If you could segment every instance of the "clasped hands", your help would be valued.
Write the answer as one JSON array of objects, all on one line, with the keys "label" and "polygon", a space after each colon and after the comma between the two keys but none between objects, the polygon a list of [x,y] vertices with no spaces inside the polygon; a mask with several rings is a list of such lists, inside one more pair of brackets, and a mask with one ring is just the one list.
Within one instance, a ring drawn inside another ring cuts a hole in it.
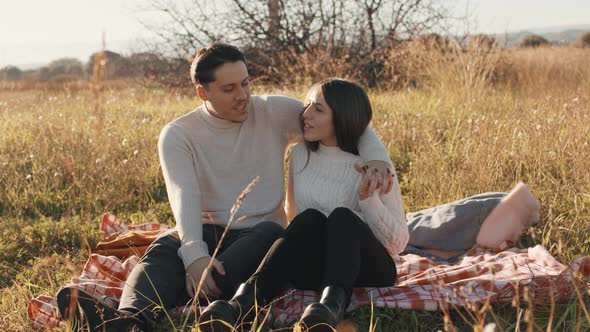
[{"label": "clasped hands", "polygon": [[358,189],[359,198],[363,200],[371,196],[379,189],[381,194],[386,194],[390,192],[393,185],[393,174],[390,169],[390,165],[383,161],[378,161],[374,160],[368,162],[363,166],[357,163],[353,164],[356,170],[363,175],[361,182]]}]

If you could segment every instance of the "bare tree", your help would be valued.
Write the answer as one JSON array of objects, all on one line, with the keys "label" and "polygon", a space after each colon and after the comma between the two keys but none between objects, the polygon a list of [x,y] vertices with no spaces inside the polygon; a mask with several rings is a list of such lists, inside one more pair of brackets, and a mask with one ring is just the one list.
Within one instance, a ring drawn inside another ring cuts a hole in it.
[{"label": "bare tree", "polygon": [[162,0],[149,0],[149,8],[161,12],[163,21],[144,23],[160,37],[162,42],[177,52],[191,54],[200,47],[216,40],[224,40],[238,43],[243,46],[251,46],[268,50],[282,50],[287,49],[303,52],[319,47],[331,49],[354,45],[368,52],[373,51],[389,42],[394,38],[402,38],[430,31],[435,28],[449,16],[442,0],[226,0],[222,1],[194,0],[186,0],[173,2]]},{"label": "bare tree", "polygon": [[144,20],[140,22],[156,35],[159,39],[157,44],[148,46],[151,51],[157,51],[166,55],[185,58],[194,55],[198,49],[214,41],[231,39],[231,27],[226,20],[229,16],[226,8],[215,1],[201,0],[185,0],[177,1],[155,0],[148,0],[142,9],[156,12],[160,18],[156,21]]},{"label": "bare tree", "polygon": [[221,40],[239,45],[248,53],[249,63],[254,75],[282,79],[279,74],[286,67],[291,67],[301,61],[309,61],[321,53],[326,59],[346,59],[351,69],[364,74],[368,81],[378,80],[391,48],[397,41],[435,30],[449,18],[445,0],[221,0],[217,1],[203,0],[178,0],[173,2],[164,0],[149,0],[149,9],[158,11],[163,19],[156,22],[143,22],[160,37],[161,42],[150,51],[159,50],[176,57],[187,58],[194,55],[198,49],[214,41]]}]

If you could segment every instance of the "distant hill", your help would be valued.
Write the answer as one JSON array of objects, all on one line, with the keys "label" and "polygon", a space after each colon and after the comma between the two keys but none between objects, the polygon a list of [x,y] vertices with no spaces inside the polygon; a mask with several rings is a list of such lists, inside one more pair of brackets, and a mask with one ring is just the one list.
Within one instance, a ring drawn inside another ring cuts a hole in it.
[{"label": "distant hill", "polygon": [[500,44],[505,44],[510,47],[514,46],[518,46],[523,37],[532,34],[540,35],[548,40],[553,44],[560,45],[566,45],[573,44],[581,33],[590,31],[590,24],[584,25],[576,25],[557,27],[550,27],[529,29],[516,32],[512,32],[505,34],[497,34],[493,35]]}]

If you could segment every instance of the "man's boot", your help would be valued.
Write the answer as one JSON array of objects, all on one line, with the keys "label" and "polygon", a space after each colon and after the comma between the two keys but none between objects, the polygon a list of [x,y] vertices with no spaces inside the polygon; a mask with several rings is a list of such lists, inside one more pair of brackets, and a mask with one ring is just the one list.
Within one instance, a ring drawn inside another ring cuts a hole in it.
[{"label": "man's boot", "polygon": [[345,311],[350,301],[350,296],[343,287],[333,286],[329,286],[324,289],[319,303],[313,303],[306,308],[299,322],[302,331],[325,332],[333,332],[336,325],[343,319]]},{"label": "man's boot", "polygon": [[253,310],[255,305],[261,306],[261,302],[257,302],[255,285],[248,283],[241,284],[236,293],[229,301],[221,300],[217,300],[211,303],[201,314],[198,320],[199,329],[203,332],[216,332],[233,331],[235,327],[241,325],[249,320],[254,319],[254,314]]},{"label": "man's boot", "polygon": [[62,317],[70,322],[72,331],[89,331],[96,332],[100,331],[115,332],[139,332],[146,331],[146,324],[134,314],[115,309],[112,305],[108,303],[103,299],[95,297],[85,292],[74,287],[65,287],[60,290],[57,295],[57,302],[59,311]]}]

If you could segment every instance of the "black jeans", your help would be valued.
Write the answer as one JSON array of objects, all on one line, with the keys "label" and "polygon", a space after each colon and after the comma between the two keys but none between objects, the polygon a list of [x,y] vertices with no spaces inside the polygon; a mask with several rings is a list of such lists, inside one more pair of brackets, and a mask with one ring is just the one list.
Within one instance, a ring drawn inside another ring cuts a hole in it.
[{"label": "black jeans", "polygon": [[249,279],[248,283],[255,283],[263,301],[273,301],[290,282],[295,288],[321,291],[325,286],[339,286],[344,288],[350,297],[353,287],[386,287],[395,285],[397,273],[394,261],[366,224],[354,213],[346,208],[337,208],[327,217],[322,213],[313,209],[308,209],[296,216],[285,231],[282,237],[276,241],[254,275]]},{"label": "black jeans", "polygon": [[[152,310],[157,307],[168,309],[187,303],[190,299],[185,286],[185,272],[184,265],[177,252],[180,247],[180,241],[177,231],[173,230],[161,236],[153,242],[140,262],[131,272],[124,287],[119,309],[136,313],[141,312],[144,318],[155,319],[162,318],[162,311]],[[227,299],[233,295],[240,283],[244,282],[255,270],[271,246],[283,233],[283,228],[278,224],[271,222],[262,222],[251,228],[228,231],[221,245],[217,259],[223,263],[227,275],[223,276],[214,271],[213,276],[215,282],[222,292],[222,298]],[[203,225],[203,239],[207,244],[211,256],[218,244],[224,228],[220,226],[210,225]]]}]

